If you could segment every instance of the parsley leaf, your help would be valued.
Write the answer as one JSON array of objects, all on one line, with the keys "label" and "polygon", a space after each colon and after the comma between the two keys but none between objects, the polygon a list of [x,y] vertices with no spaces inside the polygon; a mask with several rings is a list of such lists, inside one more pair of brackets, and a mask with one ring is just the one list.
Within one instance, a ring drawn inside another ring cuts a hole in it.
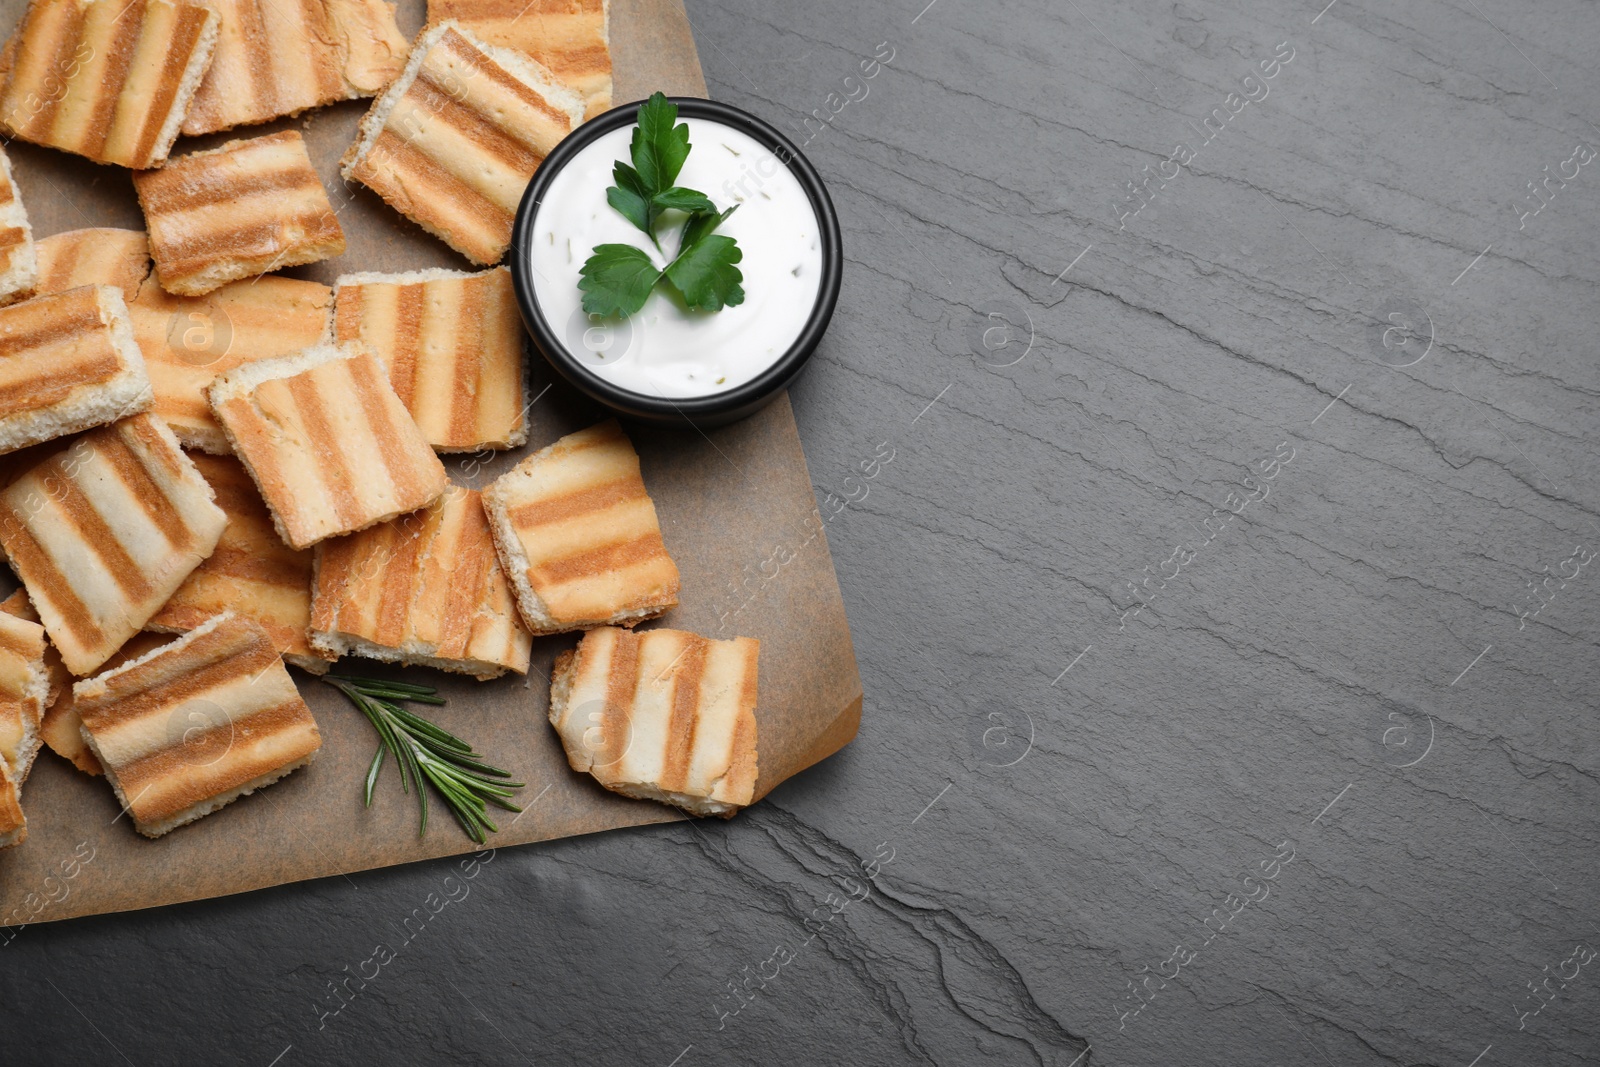
[{"label": "parsley leaf", "polygon": [[705,236],[713,231],[736,211],[736,205],[718,214],[713,208],[711,212],[696,215],[687,222],[680,241],[680,252],[696,244]]},{"label": "parsley leaf", "polygon": [[641,309],[661,274],[646,252],[632,245],[602,244],[597,247],[582,268],[579,287],[584,293],[582,305],[585,312],[604,317],[629,316]]},{"label": "parsley leaf", "polygon": [[688,124],[676,124],[677,107],[658,91],[639,108],[636,125],[631,144],[631,152],[634,168],[652,195],[673,185],[690,151]]},{"label": "parsley leaf", "polygon": [[632,164],[617,160],[612,173],[615,184],[606,190],[607,202],[662,250],[655,229],[663,211],[675,210],[686,214],[675,255],[664,269],[658,269],[646,250],[623,244],[599,244],[580,270],[583,311],[598,316],[629,316],[639,311],[664,276],[691,310],[716,311],[743,303],[742,273],[737,266],[743,255],[734,238],[713,233],[736,209],[718,211],[714,202],[702,192],[674,184],[690,152],[688,125],[677,123],[677,106],[657,91],[639,108],[631,145]]},{"label": "parsley leaf", "polygon": [[614,168],[615,185],[607,190],[608,203],[637,227],[652,237],[654,242],[653,226],[656,217],[650,210],[651,194],[636,171],[625,163],[618,161]]},{"label": "parsley leaf", "polygon": [[716,213],[716,205],[704,194],[695,190],[673,186],[656,194],[651,200],[653,206],[663,209],[675,209],[690,213]]},{"label": "parsley leaf", "polygon": [[742,253],[734,239],[723,235],[707,234],[683,249],[663,273],[680,292],[691,309],[715,312],[726,306],[736,306],[744,302],[745,294],[741,286],[742,272],[734,265],[742,260]]}]

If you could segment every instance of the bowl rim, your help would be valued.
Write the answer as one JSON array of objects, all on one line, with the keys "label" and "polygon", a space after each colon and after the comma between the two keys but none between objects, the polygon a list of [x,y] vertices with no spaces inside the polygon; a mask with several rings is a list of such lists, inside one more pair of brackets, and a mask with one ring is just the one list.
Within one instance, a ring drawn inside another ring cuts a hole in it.
[{"label": "bowl rim", "polygon": [[842,242],[837,213],[818,172],[791,139],[763,120],[732,105],[696,97],[669,96],[680,116],[719,122],[738,129],[762,143],[798,179],[818,218],[823,266],[815,303],[799,334],[785,352],[756,377],[734,388],[703,396],[670,397],[634,392],[598,376],[573,355],[545,317],[537,299],[528,253],[538,212],[550,183],[573,158],[600,136],[635,122],[641,101],[621,105],[581,124],[547,155],[523,193],[514,221],[508,262],[521,315],[539,351],[570,383],[594,399],[624,413],[654,416],[712,416],[758,407],[781,391],[802,369],[825,333],[837,304],[842,281]]}]

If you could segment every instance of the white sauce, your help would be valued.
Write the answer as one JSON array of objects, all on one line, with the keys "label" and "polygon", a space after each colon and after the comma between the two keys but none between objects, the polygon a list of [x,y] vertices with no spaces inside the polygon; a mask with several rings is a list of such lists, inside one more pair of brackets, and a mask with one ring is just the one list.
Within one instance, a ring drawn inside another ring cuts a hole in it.
[{"label": "white sauce", "polygon": [[821,278],[822,256],[818,220],[803,187],[786,166],[746,133],[717,122],[688,117],[691,151],[675,184],[702,191],[722,209],[738,204],[738,210],[715,231],[736,239],[742,252],[744,303],[715,312],[688,312],[663,282],[634,317],[618,322],[593,322],[581,311],[580,270],[597,244],[627,243],[644,249],[660,269],[675,255],[683,214],[668,211],[656,227],[666,255],[657,252],[646,235],[606,202],[615,161],[629,161],[633,125],[608,132],[587,146],[551,181],[536,216],[531,256],[537,302],[551,328],[578,360],[616,386],[651,396],[694,397],[720,393],[752,380],[781,357],[798,336],[816,304]]}]

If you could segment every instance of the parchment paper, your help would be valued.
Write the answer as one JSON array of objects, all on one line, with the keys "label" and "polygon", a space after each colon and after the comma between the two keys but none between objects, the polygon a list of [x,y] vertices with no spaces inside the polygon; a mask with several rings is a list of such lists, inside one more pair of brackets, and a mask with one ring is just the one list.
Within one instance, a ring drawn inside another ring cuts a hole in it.
[{"label": "parchment paper", "polygon": [[[476,850],[443,807],[434,803],[428,835],[418,838],[416,800],[401,793],[393,764],[388,762],[372,809],[362,808],[362,780],[377,743],[371,727],[336,691],[292,670],[321,728],[324,746],[312,766],[154,842],[136,834],[104,779],[84,776],[47,750],[41,752],[21,797],[30,825],[27,843],[0,854],[0,927],[161,905]],[[761,639],[758,796],[849,742],[859,725],[862,691],[838,585],[787,396],[757,415],[708,435],[629,428],[682,578],[681,606],[658,623],[718,637],[749,636]],[[549,664],[575,637],[536,640],[531,674],[482,683],[426,669],[396,670],[348,656],[335,670],[437,685],[449,703],[435,717],[528,785],[518,795],[524,814],[500,813],[493,848],[681,818],[672,808],[615,796],[569,768],[547,717]],[[362,188],[344,185],[336,166],[368,104],[359,100],[230,134],[180,139],[175,154],[292,126],[301,127],[348,239],[342,257],[284,273],[331,283],[340,273],[471,266]],[[128,172],[14,141],[6,145],[37,238],[86,226],[143,227]],[[650,94],[706,95],[690,27],[679,0],[613,0],[611,31],[618,104]],[[526,451],[446,459],[456,481],[480,487],[529,451],[604,416],[561,382],[530,347],[531,434]],[[424,22],[424,0],[400,0],[400,29],[410,37]],[[15,26],[25,0],[0,0],[0,27]]]}]

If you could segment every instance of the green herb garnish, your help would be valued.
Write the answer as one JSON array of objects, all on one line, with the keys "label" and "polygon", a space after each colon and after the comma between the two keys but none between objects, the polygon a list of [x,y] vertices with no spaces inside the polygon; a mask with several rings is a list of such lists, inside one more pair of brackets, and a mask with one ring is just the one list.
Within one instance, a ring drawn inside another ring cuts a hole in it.
[{"label": "green herb garnish", "polygon": [[520,814],[521,809],[504,800],[524,783],[505,781],[511,772],[485,765],[471,746],[433,723],[402,707],[400,701],[437,705],[444,703],[433,688],[399,682],[329,675],[321,680],[343,692],[373,724],[381,740],[365,779],[365,803],[369,808],[386,753],[399,764],[403,791],[408,793],[414,781],[421,809],[420,837],[428,826],[428,802],[424,779],[436,789],[469,836],[482,845],[486,832],[498,832],[498,828],[486,818],[487,802]]},{"label": "green herb garnish", "polygon": [[598,244],[581,270],[579,287],[584,293],[582,305],[586,313],[604,317],[627,316],[636,313],[662,279],[679,292],[688,308],[713,312],[743,303],[742,274],[736,265],[743,257],[735,239],[712,232],[734,212],[734,207],[721,212],[706,194],[674,184],[691,150],[687,124],[676,124],[677,108],[659,91],[640,107],[631,144],[632,165],[618,160],[613,172],[615,184],[607,189],[607,202],[650,238],[657,251],[665,255],[655,229],[663,213],[671,209],[686,214],[675,255],[664,268],[658,268],[646,250],[627,244]]}]

